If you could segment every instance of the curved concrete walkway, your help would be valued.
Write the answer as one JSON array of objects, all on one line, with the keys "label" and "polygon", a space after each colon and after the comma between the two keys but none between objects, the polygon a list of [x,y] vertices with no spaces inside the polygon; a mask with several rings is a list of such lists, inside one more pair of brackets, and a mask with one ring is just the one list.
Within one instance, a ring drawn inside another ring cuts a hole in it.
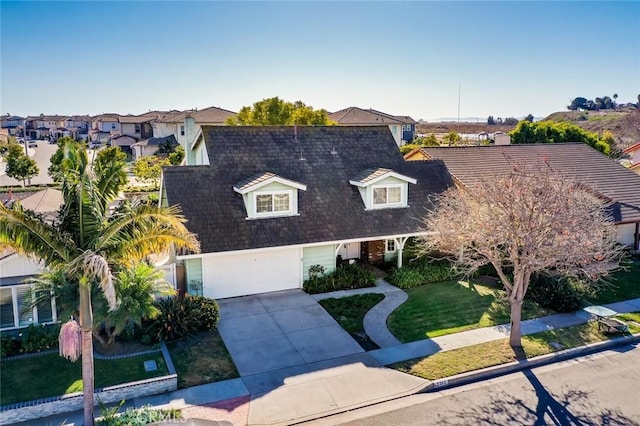
[{"label": "curved concrete walkway", "polygon": [[363,324],[365,332],[369,338],[381,348],[396,346],[403,344],[388,330],[386,322],[389,316],[395,309],[407,300],[408,296],[404,291],[390,284],[383,279],[376,279],[376,286],[372,287],[348,290],[342,290],[333,292],[311,295],[316,300],[321,300],[331,298],[341,298],[350,296],[375,293],[385,295],[384,299],[367,312],[363,320]]},{"label": "curved concrete walkway", "polygon": [[371,309],[366,314],[363,320],[363,325],[367,336],[381,348],[396,346],[402,343],[387,329],[387,320],[389,316],[394,310],[408,299],[408,295],[405,292],[381,279],[377,279],[377,287],[387,290],[383,293],[385,298]]}]

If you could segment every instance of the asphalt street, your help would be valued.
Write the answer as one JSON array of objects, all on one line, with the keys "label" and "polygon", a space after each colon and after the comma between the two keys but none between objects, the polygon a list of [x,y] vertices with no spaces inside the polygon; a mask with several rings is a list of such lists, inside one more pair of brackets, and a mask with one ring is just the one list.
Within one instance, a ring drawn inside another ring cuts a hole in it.
[{"label": "asphalt street", "polygon": [[434,393],[416,395],[307,423],[309,425],[347,425],[351,426],[400,425],[640,425],[640,347],[628,345],[588,356],[508,375],[492,380]]},{"label": "asphalt street", "polygon": [[[47,172],[47,170],[50,165],[50,159],[57,148],[57,144],[50,144],[45,140],[38,140],[38,147],[30,148],[30,150],[33,154],[32,158],[36,161],[39,169],[39,175],[31,179],[31,183],[34,185],[51,183],[53,182]],[[5,171],[5,163],[0,163],[0,186],[13,186],[22,185],[22,182],[6,176]]]}]

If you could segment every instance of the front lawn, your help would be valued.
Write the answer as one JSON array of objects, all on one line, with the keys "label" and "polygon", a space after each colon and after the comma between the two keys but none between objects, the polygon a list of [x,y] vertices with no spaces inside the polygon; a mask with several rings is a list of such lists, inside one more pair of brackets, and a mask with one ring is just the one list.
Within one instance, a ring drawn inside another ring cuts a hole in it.
[{"label": "front lawn", "polygon": [[[504,290],[499,289],[475,282],[453,281],[446,281],[438,283],[425,285],[406,290],[410,298],[391,314],[387,323],[390,331],[402,342],[408,342],[484,327],[508,323],[510,319],[510,311],[508,303],[504,298]],[[553,311],[543,308],[531,301],[526,300],[523,307],[522,319],[534,318],[553,314]]]},{"label": "front lawn", "polygon": [[640,260],[634,260],[627,263],[627,270],[622,270],[615,273],[610,285],[601,291],[593,298],[588,301],[594,304],[601,305],[640,297]]},{"label": "front lawn", "polygon": [[[440,352],[427,357],[410,360],[394,364],[388,367],[430,380],[436,380],[475,370],[516,361],[516,354],[508,343],[508,338],[449,351]],[[600,332],[596,321],[584,324],[537,333],[522,337],[523,350],[527,359],[561,350],[606,340],[619,335]],[[636,313],[621,315],[617,317],[629,322],[631,334],[640,332],[640,313]]]},{"label": "front lawn", "polygon": [[216,330],[209,332],[201,332],[194,336],[190,336],[167,344],[169,351],[178,375],[178,387],[182,388],[240,377],[237,370],[218,332]]},{"label": "front lawn", "polygon": [[366,313],[377,304],[384,299],[384,295],[373,293],[368,294],[356,295],[342,298],[331,298],[318,301],[328,313],[366,350],[378,349],[378,346],[366,336],[363,324],[363,319]]},{"label": "front lawn", "polygon": [[[34,357],[10,360],[2,360],[1,365],[2,373],[0,377],[0,405],[51,397],[76,392],[82,391],[81,367],[81,359],[75,362],[68,361],[56,354],[49,354]],[[95,387],[98,388],[165,375],[169,374],[162,355],[158,352],[146,355],[115,360],[103,360],[95,359]],[[148,360],[155,360],[158,367],[156,371],[145,373],[143,362]]]}]

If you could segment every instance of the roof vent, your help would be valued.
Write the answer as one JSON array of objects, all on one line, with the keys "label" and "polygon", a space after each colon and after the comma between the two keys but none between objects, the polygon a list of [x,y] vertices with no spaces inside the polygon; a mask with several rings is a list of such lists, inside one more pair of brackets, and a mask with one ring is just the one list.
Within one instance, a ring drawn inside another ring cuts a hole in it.
[{"label": "roof vent", "polygon": [[338,152],[335,148],[334,146],[330,152],[333,155],[337,155],[338,153]]}]

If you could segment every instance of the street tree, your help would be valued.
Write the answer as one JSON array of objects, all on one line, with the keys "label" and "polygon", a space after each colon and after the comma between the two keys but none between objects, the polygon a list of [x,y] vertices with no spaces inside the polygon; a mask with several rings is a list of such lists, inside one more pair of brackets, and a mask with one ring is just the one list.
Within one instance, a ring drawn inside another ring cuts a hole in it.
[{"label": "street tree", "polygon": [[53,272],[59,271],[77,286],[79,324],[71,320],[61,327],[60,344],[61,354],[75,361],[81,354],[84,410],[84,425],[94,425],[93,406],[94,390],[92,288],[100,288],[111,311],[117,309],[117,295],[114,283],[114,273],[131,268],[152,254],[165,252],[172,247],[199,251],[199,244],[195,236],[185,228],[185,220],[176,206],[164,207],[148,202],[123,200],[114,209],[113,204],[128,178],[121,164],[96,162],[90,167],[85,147],[66,143],[61,164],[63,204],[55,221],[51,222],[29,210],[25,210],[18,201],[10,209],[0,203],[0,245],[7,245],[20,253],[41,259],[47,269]]},{"label": "street tree", "polygon": [[156,156],[145,156],[140,158],[134,163],[133,170],[134,176],[138,179],[148,184],[152,184],[157,187],[162,173],[162,167],[165,166],[172,165],[168,159],[162,159]]},{"label": "street tree", "polygon": [[242,107],[237,115],[226,120],[226,124],[231,125],[248,125],[252,126],[273,125],[332,125],[336,123],[329,119],[327,111],[323,109],[316,110],[300,101],[293,102],[289,102],[282,100],[278,97],[274,97],[255,102],[251,107],[247,106]]},{"label": "street tree", "polygon": [[24,187],[27,181],[39,174],[39,169],[35,160],[25,154],[24,149],[21,145],[16,143],[17,144],[9,144],[5,158],[6,163],[5,172],[7,176],[22,181]]},{"label": "street tree", "polygon": [[64,153],[65,147],[70,147],[73,145],[79,145],[79,143],[73,139],[67,136],[57,139],[57,149],[51,157],[50,160],[50,165],[47,171],[50,177],[57,183],[61,183],[63,177],[61,171],[61,164],[64,157]]},{"label": "street tree", "polygon": [[426,254],[435,251],[449,255],[453,265],[469,274],[488,263],[494,267],[506,292],[511,311],[510,345],[516,347],[521,346],[521,314],[523,301],[533,274],[549,274],[576,277],[591,285],[597,285],[598,280],[618,268],[622,250],[616,242],[616,229],[609,214],[608,205],[583,186],[554,171],[545,163],[535,167],[514,166],[510,173],[480,180],[477,184],[459,189],[453,188],[436,197],[436,209],[423,219],[425,235],[417,243],[421,253]]}]

